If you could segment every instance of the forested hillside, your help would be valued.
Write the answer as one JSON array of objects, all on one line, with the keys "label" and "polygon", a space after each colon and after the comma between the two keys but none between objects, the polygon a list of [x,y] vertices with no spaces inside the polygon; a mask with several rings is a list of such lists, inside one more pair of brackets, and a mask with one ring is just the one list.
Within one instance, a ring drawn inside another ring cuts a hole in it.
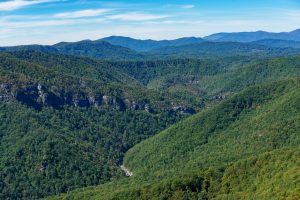
[{"label": "forested hillside", "polygon": [[50,199],[191,199],[299,199],[299,175],[300,171],[299,154],[299,132],[300,108],[298,103],[300,99],[299,86],[299,78],[295,78],[250,88],[214,107],[205,110],[172,126],[164,131],[130,149],[126,155],[124,164],[134,173],[132,177],[98,187],[75,191],[65,195],[54,197]]},{"label": "forested hillside", "polygon": [[207,59],[185,59],[150,61],[139,61],[135,62],[131,61],[116,62],[111,64],[132,76],[149,88],[154,89],[159,91],[163,90],[175,96],[182,96],[191,98],[202,97],[212,98],[224,95],[228,93],[236,92],[246,87],[265,82],[272,81],[284,78],[299,76],[300,74],[300,59],[298,56],[282,58],[256,59],[245,56],[237,56],[221,58],[216,60],[211,58]]},{"label": "forested hillside", "polygon": [[119,166],[123,155],[129,148],[190,114],[187,110],[173,110],[176,99],[144,88],[138,81],[122,73],[107,63],[69,56],[60,56],[29,51],[0,55],[0,121],[1,127],[0,182],[1,198],[24,199],[34,199],[49,195],[68,191],[76,188],[103,183],[122,175]]},{"label": "forested hillside", "polygon": [[[103,41],[83,41],[75,43],[62,43],[52,46],[33,45],[3,48],[0,59],[0,199],[37,199],[64,193],[68,194],[52,198],[85,199],[212,199],[242,198],[268,199],[273,191],[277,198],[297,198],[297,174],[299,170],[296,160],[300,141],[298,135],[299,129],[299,91],[300,59],[295,49],[283,48],[272,48],[255,44],[227,43],[207,43],[196,39],[196,44],[180,45],[195,39],[187,39],[172,41],[175,46],[166,46],[157,50],[140,53],[121,46],[115,46]],[[134,175],[127,179],[120,165],[127,167]],[[272,173],[285,177],[282,182],[277,178],[269,178]],[[236,171],[243,171],[244,176]],[[282,193],[278,188],[285,188]]]},{"label": "forested hillside", "polygon": [[125,157],[125,165],[137,175],[141,173],[144,178],[148,176],[159,178],[159,177],[174,174],[179,170],[191,170],[197,168],[207,168],[213,166],[223,166],[230,162],[250,156],[284,147],[298,147],[300,140],[298,133],[300,124],[298,123],[300,118],[298,101],[300,97],[299,86],[299,78],[250,88],[233,97],[217,106],[207,109],[186,120],[182,121],[159,134],[137,145],[133,148],[129,150]]}]

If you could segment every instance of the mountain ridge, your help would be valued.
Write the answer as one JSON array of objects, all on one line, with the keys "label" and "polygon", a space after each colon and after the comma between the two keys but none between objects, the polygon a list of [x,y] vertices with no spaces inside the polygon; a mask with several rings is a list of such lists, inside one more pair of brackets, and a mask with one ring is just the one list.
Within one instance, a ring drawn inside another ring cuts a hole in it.
[{"label": "mountain ridge", "polygon": [[[119,36],[112,36],[95,40],[85,40],[74,42],[62,42],[52,45],[26,45],[6,47],[0,47],[0,51],[8,52],[30,50],[51,53],[72,55],[86,57],[90,57],[98,59],[117,60],[132,60],[155,59],[159,59],[167,57],[181,57],[183,56],[188,58],[193,57],[221,56],[236,55],[244,53],[256,56],[261,56],[261,52],[257,51],[262,51],[265,56],[283,55],[286,54],[295,54],[299,53],[299,46],[295,40],[300,41],[300,33],[299,29],[291,32],[275,33],[264,32],[266,31],[231,33],[217,33],[203,38],[195,37],[185,37],[172,40],[142,40],[129,37]],[[285,37],[288,35],[292,37]]]},{"label": "mountain ridge", "polygon": [[248,32],[225,32],[217,33],[204,37],[203,39],[216,42],[218,41],[222,41],[243,42],[253,42],[259,40],[268,39],[272,39],[291,40],[300,41],[300,29],[298,29],[288,32],[281,32],[277,33],[271,32],[262,31]]},{"label": "mountain ridge", "polygon": [[110,43],[114,45],[118,45],[130,48],[131,49],[138,51],[142,51],[144,52],[168,46],[178,46],[190,44],[201,43],[205,41],[201,38],[193,37],[185,37],[172,40],[156,40],[148,39],[144,40],[136,39],[130,37],[116,36],[111,36],[104,38],[100,39],[100,40],[109,42]]}]

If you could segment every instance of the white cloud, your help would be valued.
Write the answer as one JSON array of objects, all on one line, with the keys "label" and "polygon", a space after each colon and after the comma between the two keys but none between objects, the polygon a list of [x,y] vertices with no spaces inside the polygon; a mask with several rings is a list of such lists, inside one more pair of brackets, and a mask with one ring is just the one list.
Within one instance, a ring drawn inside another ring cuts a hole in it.
[{"label": "white cloud", "polygon": [[12,31],[14,30],[8,29],[4,30],[0,30],[0,38],[8,35],[14,32]]},{"label": "white cloud", "polygon": [[115,20],[130,21],[145,21],[156,20],[166,18],[170,16],[162,15],[147,14],[143,13],[124,13],[126,14],[121,14],[113,15],[106,17],[109,19]]},{"label": "white cloud", "polygon": [[77,18],[88,17],[92,17],[102,15],[110,11],[110,9],[86,9],[88,10],[83,10],[72,12],[59,13],[54,15],[55,18]]},{"label": "white cloud", "polygon": [[191,4],[168,4],[164,5],[164,7],[169,8],[174,8],[179,9],[177,8],[184,9],[191,9],[197,7],[195,5]]},{"label": "white cloud", "polygon": [[299,20],[300,14],[300,10],[298,9],[281,9],[277,11],[287,16],[287,17],[298,18]]},{"label": "white cloud", "polygon": [[187,9],[191,9],[195,7],[195,5],[182,5],[181,8]]},{"label": "white cloud", "polygon": [[16,22],[0,21],[0,27],[5,27],[11,29],[30,28],[46,27],[55,26],[71,25],[84,24],[94,24],[101,23],[105,22],[105,19],[65,19],[61,20],[55,19],[56,20],[51,19],[49,20],[34,20],[30,21]]},{"label": "white cloud", "polygon": [[165,20],[163,21],[158,21],[160,22],[154,21],[146,22],[144,23],[151,24],[172,24],[176,25],[177,24],[188,25],[193,24],[191,25],[201,24],[205,24],[205,21],[201,20]]},{"label": "white cloud", "polygon": [[59,0],[12,0],[8,1],[0,2],[0,11],[9,11],[18,9],[31,5],[44,3],[57,1]]}]

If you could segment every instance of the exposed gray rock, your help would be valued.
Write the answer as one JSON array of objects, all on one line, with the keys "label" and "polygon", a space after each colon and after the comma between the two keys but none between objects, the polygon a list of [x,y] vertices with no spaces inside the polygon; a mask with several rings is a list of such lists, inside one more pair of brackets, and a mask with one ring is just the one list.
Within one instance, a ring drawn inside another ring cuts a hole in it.
[{"label": "exposed gray rock", "polygon": [[110,96],[106,95],[105,94],[102,98],[104,104],[109,105],[112,103],[112,98]]},{"label": "exposed gray rock", "polygon": [[196,111],[192,108],[187,107],[183,106],[175,106],[175,105],[172,107],[173,111],[182,113],[185,114],[183,113],[188,114],[194,114],[195,112]]},{"label": "exposed gray rock", "polygon": [[[49,88],[41,83],[35,84],[31,84],[19,86],[12,85],[4,83],[0,83],[0,102],[5,102],[18,101],[24,104],[37,110],[41,110],[43,106],[48,106],[52,107],[56,109],[60,109],[66,105],[77,107],[93,107],[98,108],[102,106],[108,107],[122,111],[128,109],[139,110],[151,113],[156,112],[156,108],[151,106],[151,104],[143,102],[139,102],[133,99],[128,99],[128,98],[124,100],[120,97],[106,94],[88,94],[84,92],[77,91],[77,92],[66,91],[65,89]],[[192,113],[196,112],[192,108],[188,108],[184,106],[179,106],[172,102],[172,108],[161,107],[159,111],[171,112]]]},{"label": "exposed gray rock", "polygon": [[226,96],[224,95],[217,95],[210,97],[210,100],[222,101],[222,100],[226,99]]}]

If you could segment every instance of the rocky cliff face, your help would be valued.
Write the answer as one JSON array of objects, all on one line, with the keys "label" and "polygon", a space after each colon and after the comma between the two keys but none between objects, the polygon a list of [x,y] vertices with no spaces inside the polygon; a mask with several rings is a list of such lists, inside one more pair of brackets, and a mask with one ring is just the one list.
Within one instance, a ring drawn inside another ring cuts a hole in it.
[{"label": "rocky cliff face", "polygon": [[33,84],[25,85],[18,87],[4,83],[0,85],[0,102],[9,102],[15,100],[34,108],[39,110],[44,106],[50,106],[56,109],[59,109],[66,105],[77,107],[92,107],[90,106],[98,107],[102,105],[112,106],[120,110],[125,110],[125,105],[121,99],[117,97],[113,97],[101,94],[93,95],[86,94],[85,92],[74,92],[66,91],[63,89],[54,92],[50,90],[46,87],[41,84]]},{"label": "rocky cliff face", "polygon": [[12,101],[17,101],[22,103],[37,110],[41,110],[43,106],[49,106],[55,109],[60,109],[65,105],[77,107],[93,107],[97,108],[101,106],[116,109],[121,111],[125,111],[126,109],[139,110],[143,110],[150,113],[154,112],[156,110],[185,113],[188,113],[192,114],[196,111],[194,109],[181,106],[174,108],[174,105],[172,105],[168,108],[157,108],[153,105],[148,104],[150,103],[139,102],[133,99],[124,99],[120,97],[104,94],[88,94],[83,91],[72,92],[62,89],[54,91],[41,84],[30,84],[19,86],[3,83],[0,86],[0,102],[8,103]]}]

